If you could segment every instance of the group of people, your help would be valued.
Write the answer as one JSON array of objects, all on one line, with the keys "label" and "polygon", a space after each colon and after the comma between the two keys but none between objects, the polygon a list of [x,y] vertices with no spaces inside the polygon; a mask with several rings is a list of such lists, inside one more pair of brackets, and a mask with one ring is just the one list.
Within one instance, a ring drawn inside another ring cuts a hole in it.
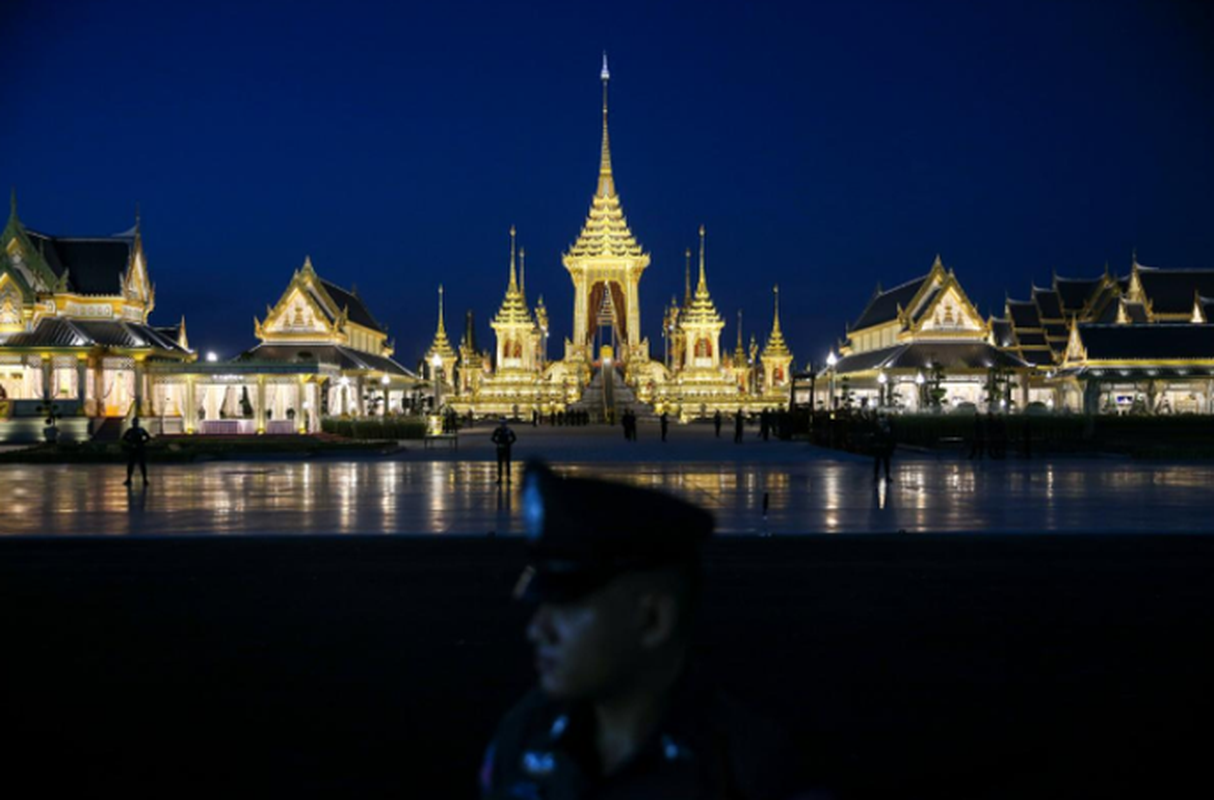
[{"label": "group of people", "polygon": [[637,441],[637,417],[634,411],[630,408],[626,408],[621,415],[620,419],[621,425],[626,441]]}]

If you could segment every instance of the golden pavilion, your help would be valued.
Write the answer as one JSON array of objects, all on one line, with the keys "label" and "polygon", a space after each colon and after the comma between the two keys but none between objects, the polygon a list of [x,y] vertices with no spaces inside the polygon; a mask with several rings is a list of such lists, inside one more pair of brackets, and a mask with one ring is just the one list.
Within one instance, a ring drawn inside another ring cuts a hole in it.
[{"label": "golden pavilion", "polygon": [[525,417],[574,409],[588,412],[593,419],[608,419],[628,408],[639,415],[669,413],[683,420],[740,410],[751,412],[788,405],[793,357],[780,329],[777,296],[773,327],[761,356],[754,346],[748,354],[740,346],[733,354],[722,354],[720,336],[725,324],[708,289],[705,229],[699,230],[699,276],[693,292],[691,288],[689,249],[684,303],[672,303],[663,316],[664,361],[652,358],[650,340],[641,333],[640,281],[652,258],[635,236],[624,213],[612,162],[608,122],[609,72],[605,55],[602,68],[602,126],[598,178],[588,214],[576,239],[560,259],[574,286],[572,335],[564,341],[562,358],[548,360],[549,316],[541,298],[533,309],[526,298],[524,253],[511,227],[507,284],[502,302],[491,323],[497,346],[491,355],[478,351],[470,322],[458,354],[449,345],[442,313],[425,361],[453,409],[464,415]]}]

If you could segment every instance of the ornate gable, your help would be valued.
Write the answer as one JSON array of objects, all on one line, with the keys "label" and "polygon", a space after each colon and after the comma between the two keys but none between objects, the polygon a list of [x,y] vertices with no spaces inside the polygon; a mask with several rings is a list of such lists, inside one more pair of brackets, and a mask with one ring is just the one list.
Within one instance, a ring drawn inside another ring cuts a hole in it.
[{"label": "ornate gable", "polygon": [[289,285],[275,305],[269,308],[264,322],[255,319],[255,335],[264,341],[276,340],[335,341],[344,339],[342,328],[345,317],[344,312],[335,314],[323,306],[322,298],[329,299],[319,283],[308,257],[302,270],[296,270]]},{"label": "ornate gable", "polygon": [[985,337],[988,332],[987,326],[956,280],[954,275],[949,274],[930,302],[920,315],[915,327],[915,332],[957,335],[973,334]]}]

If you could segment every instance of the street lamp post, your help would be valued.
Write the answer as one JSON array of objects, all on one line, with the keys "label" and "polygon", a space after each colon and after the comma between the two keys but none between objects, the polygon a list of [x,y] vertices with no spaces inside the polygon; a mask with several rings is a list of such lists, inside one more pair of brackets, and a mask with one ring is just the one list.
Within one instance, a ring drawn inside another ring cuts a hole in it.
[{"label": "street lamp post", "polygon": [[917,394],[918,412],[921,413],[924,409],[925,404],[924,400],[925,388],[924,390],[925,379],[923,374],[921,371],[916,374],[915,381],[917,389]]},{"label": "street lamp post", "polygon": [[832,350],[828,355],[827,362],[829,373],[829,401],[828,405],[831,411],[836,408],[835,387],[835,369],[838,359]]}]

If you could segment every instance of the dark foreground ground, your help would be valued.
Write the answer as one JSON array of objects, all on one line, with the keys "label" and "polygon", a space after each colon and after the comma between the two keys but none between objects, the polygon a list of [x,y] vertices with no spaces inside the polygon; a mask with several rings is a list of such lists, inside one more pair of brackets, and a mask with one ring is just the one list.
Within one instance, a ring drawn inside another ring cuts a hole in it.
[{"label": "dark foreground ground", "polygon": [[[256,790],[276,796],[473,797],[479,757],[498,717],[530,683],[529,656],[521,637],[525,613],[505,600],[523,557],[520,542],[500,539],[332,538],[210,539],[0,540],[3,717],[10,744],[4,751],[5,786],[36,778],[45,797],[67,787],[167,796]],[[736,693],[766,707],[801,732],[804,756],[843,797],[1141,797],[1174,795],[1188,777],[1203,777],[1211,737],[1210,640],[1214,625],[1214,538],[1180,537],[820,537],[722,540],[707,555],[710,589],[702,624],[702,660]]]}]

